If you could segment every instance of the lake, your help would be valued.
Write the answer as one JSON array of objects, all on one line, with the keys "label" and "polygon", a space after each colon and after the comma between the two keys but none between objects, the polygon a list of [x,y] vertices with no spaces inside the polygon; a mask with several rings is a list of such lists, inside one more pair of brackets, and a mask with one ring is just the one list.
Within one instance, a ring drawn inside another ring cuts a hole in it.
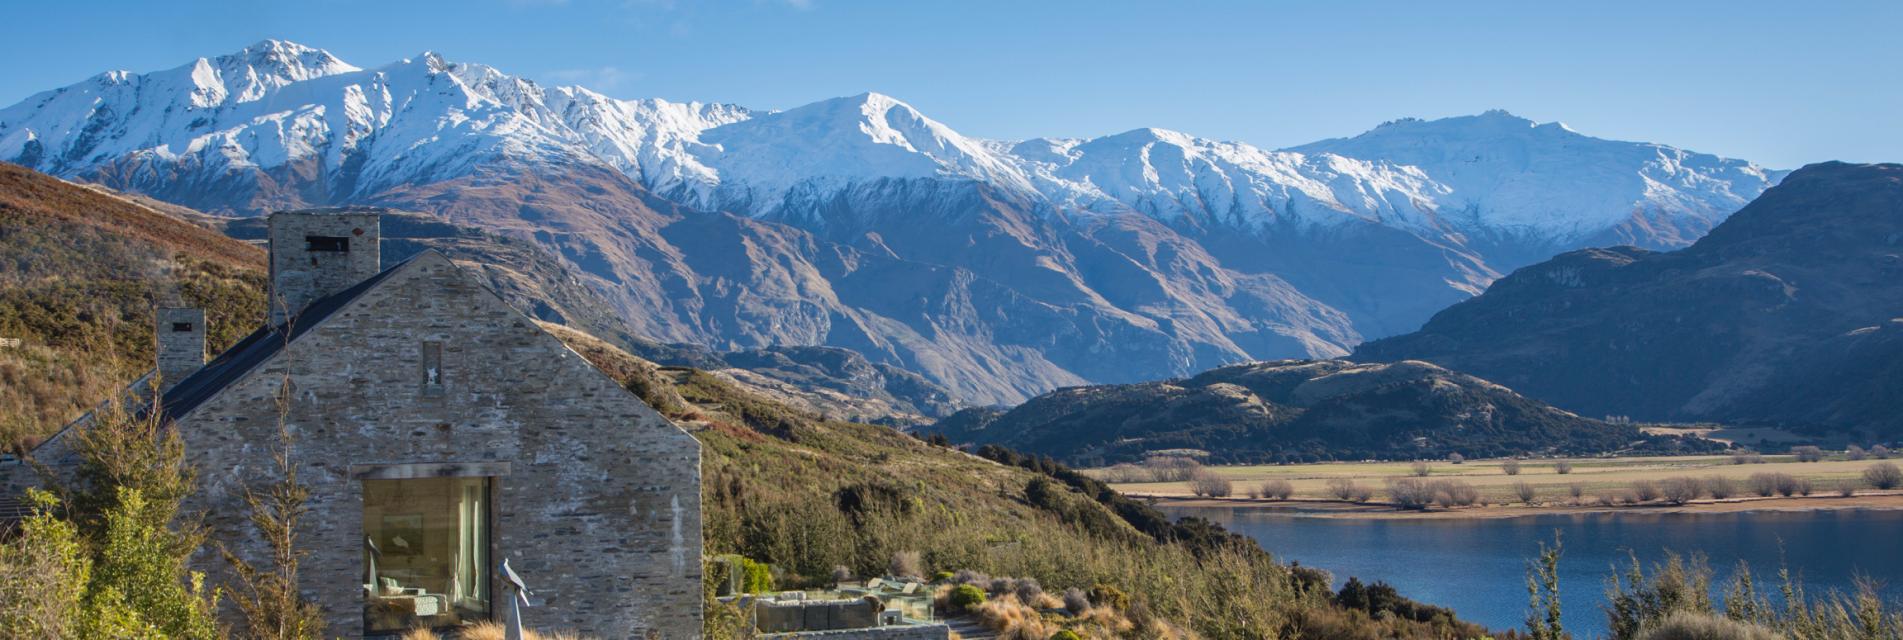
[{"label": "lake", "polygon": [[1497,629],[1522,628],[1526,612],[1525,569],[1543,541],[1550,544],[1556,530],[1563,535],[1565,550],[1561,563],[1561,595],[1567,628],[1580,638],[1601,637],[1606,631],[1604,585],[1614,563],[1626,566],[1628,549],[1649,567],[1669,550],[1685,555],[1703,551],[1715,571],[1715,590],[1721,590],[1740,559],[1750,562],[1761,588],[1774,593],[1781,552],[1811,594],[1851,590],[1857,575],[1882,580],[1886,598],[1903,598],[1903,511],[1859,510],[1693,514],[1569,514],[1493,519],[1364,519],[1303,517],[1261,509],[1221,507],[1173,507],[1162,509],[1172,517],[1201,516],[1254,539],[1281,560],[1327,569],[1335,575],[1337,588],[1351,574],[1365,582],[1386,581],[1413,599],[1454,609],[1462,617]]}]

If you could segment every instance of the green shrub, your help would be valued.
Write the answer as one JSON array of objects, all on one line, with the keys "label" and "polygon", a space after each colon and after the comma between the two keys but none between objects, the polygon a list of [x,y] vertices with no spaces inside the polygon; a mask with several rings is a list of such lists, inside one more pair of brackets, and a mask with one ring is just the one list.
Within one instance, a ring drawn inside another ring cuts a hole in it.
[{"label": "green shrub", "polygon": [[948,603],[954,611],[969,611],[983,604],[986,600],[986,593],[977,586],[966,584],[955,587],[948,597]]},{"label": "green shrub", "polygon": [[1082,640],[1078,634],[1068,629],[1062,629],[1050,635],[1050,640]]},{"label": "green shrub", "polygon": [[765,593],[773,590],[773,581],[769,564],[754,561],[743,556],[739,560],[742,572],[742,589],[748,593]]},{"label": "green shrub", "polygon": [[932,581],[935,583],[940,583],[952,580],[956,575],[950,571],[940,571],[935,574]]},{"label": "green shrub", "polygon": [[1087,593],[1088,599],[1094,606],[1109,608],[1120,611],[1128,609],[1130,603],[1128,595],[1113,585],[1102,583],[1097,583],[1090,588]]}]

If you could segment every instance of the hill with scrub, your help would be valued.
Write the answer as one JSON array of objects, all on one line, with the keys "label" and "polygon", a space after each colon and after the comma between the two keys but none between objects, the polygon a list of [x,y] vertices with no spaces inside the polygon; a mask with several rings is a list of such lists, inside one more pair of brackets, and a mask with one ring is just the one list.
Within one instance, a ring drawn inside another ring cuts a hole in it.
[{"label": "hill with scrub", "polygon": [[1337,360],[1286,360],[1225,366],[1185,379],[1122,385],[1100,385],[1060,389],[1008,410],[972,408],[923,430],[943,435],[955,442],[975,445],[996,444],[1085,466],[1131,461],[1161,452],[1195,450],[1221,462],[1276,462],[1357,459],[1408,459],[1459,454],[1478,457],[1532,454],[1592,454],[1641,448],[1700,446],[1696,443],[1648,437],[1631,425],[1611,424],[1563,411],[1482,379],[1416,360],[1389,364],[1363,364]]},{"label": "hill with scrub", "polygon": [[[923,441],[889,427],[838,420],[788,397],[785,379],[760,385],[743,375],[656,364],[578,328],[549,323],[550,330],[703,442],[704,531],[709,554],[736,554],[770,565],[778,587],[825,585],[839,569],[865,577],[893,569],[894,558],[915,558],[916,571],[1011,579],[1013,596],[998,595],[993,610],[1008,606],[1018,632],[1047,637],[1061,627],[1091,638],[1468,638],[1487,631],[1457,619],[1452,612],[1397,597],[1343,599],[1331,591],[1329,575],[1280,564],[1251,541],[1199,520],[1174,521],[1058,464],[992,449],[985,458]],[[214,350],[223,347],[264,314],[263,253],[208,228],[221,222],[153,208],[134,200],[0,164],[0,248],[5,248],[0,330],[27,346],[0,351],[9,379],[58,380],[50,366],[87,367],[87,384],[39,384],[29,396],[10,383],[0,415],[40,415],[16,423],[22,441],[43,433],[137,378],[150,358],[150,307],[168,296],[209,308]],[[1071,588],[1095,594],[1098,612],[1080,617],[1037,610]],[[497,264],[515,274],[535,274],[532,266]],[[515,302],[508,284],[491,284]],[[799,366],[790,359],[763,365]]]},{"label": "hill with scrub", "polygon": [[1712,421],[1776,425],[1804,431],[1854,430],[1883,439],[1903,434],[1896,389],[1903,372],[1903,242],[1903,165],[1829,162],[1801,168],[1687,248],[1667,253],[1620,247],[1575,251],[1523,269],[1493,283],[1484,294],[1441,311],[1416,332],[1361,344],[1353,357],[1369,361],[1426,360],[1493,379],[1557,406],[1594,415],[1619,414],[1647,420]]}]

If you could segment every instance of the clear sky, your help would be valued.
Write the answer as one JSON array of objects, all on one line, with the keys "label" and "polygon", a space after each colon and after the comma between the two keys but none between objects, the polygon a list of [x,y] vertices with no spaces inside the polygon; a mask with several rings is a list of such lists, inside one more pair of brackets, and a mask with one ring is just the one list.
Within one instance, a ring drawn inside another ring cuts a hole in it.
[{"label": "clear sky", "polygon": [[1273,148],[1357,133],[1390,118],[1457,116],[1499,107],[1539,121],[1557,120],[1599,137],[1656,141],[1785,168],[1822,160],[1903,161],[1903,2],[1597,1],[1583,2],[1142,2],[747,0],[378,0],[22,2],[7,7],[7,36],[0,39],[0,105],[110,69],[157,70],[275,37],[327,49],[357,66],[373,67],[427,50],[543,81],[582,84],[615,96],[732,102],[755,108],[782,108],[870,90],[893,95],[967,135],[992,138],[1102,135],[1140,127],[1160,127]]}]

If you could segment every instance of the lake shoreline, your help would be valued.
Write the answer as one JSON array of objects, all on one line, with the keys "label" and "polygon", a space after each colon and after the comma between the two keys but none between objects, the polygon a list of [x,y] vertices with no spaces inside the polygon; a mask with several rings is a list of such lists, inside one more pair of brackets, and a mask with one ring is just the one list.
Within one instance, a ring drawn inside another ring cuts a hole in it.
[{"label": "lake shoreline", "polygon": [[1684,514],[1762,512],[1798,512],[1840,510],[1903,510],[1903,492],[1880,492],[1847,497],[1835,495],[1736,498],[1724,500],[1699,500],[1680,505],[1609,506],[1596,504],[1490,505],[1448,509],[1434,508],[1424,511],[1402,510],[1389,503],[1359,504],[1336,500],[1295,498],[1287,500],[1244,498],[1210,498],[1171,494],[1126,493],[1128,497],[1147,501],[1158,507],[1224,507],[1276,513],[1301,517],[1344,519],[1421,520],[1493,519],[1578,514]]}]

